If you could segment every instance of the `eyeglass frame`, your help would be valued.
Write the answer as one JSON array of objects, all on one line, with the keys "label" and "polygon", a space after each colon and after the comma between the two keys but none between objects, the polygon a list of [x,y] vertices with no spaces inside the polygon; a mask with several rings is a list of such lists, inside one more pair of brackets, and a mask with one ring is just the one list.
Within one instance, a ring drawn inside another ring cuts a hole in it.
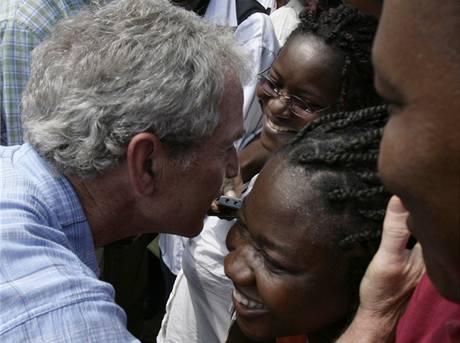
[{"label": "eyeglass frame", "polygon": [[[320,106],[318,105],[312,104],[305,101],[299,97],[294,95],[287,95],[283,93],[282,89],[275,86],[276,83],[268,77],[268,73],[271,69],[271,66],[257,74],[258,84],[261,85],[265,95],[271,98],[282,98],[287,100],[286,105],[289,110],[295,117],[303,119],[308,119],[313,114],[320,113],[330,109],[335,106],[329,106],[321,107],[318,109],[311,109],[311,107]],[[300,114],[295,112],[292,107],[293,103],[292,99],[298,102],[300,108],[306,108],[301,111],[305,112],[305,115]],[[262,82],[268,83],[270,88],[276,95],[268,94],[266,89],[263,88]]]}]

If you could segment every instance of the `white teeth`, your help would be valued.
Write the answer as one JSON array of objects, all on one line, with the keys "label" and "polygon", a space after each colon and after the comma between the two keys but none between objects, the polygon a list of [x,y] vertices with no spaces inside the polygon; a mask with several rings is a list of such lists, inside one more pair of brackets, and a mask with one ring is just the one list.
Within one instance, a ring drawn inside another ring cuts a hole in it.
[{"label": "white teeth", "polygon": [[251,309],[264,309],[265,307],[263,304],[259,303],[258,303],[247,298],[241,293],[234,289],[233,294],[233,295],[237,302]]},{"label": "white teeth", "polygon": [[280,132],[295,132],[294,130],[287,128],[279,126],[275,124],[267,117],[266,118],[266,122],[267,124],[272,130]]}]

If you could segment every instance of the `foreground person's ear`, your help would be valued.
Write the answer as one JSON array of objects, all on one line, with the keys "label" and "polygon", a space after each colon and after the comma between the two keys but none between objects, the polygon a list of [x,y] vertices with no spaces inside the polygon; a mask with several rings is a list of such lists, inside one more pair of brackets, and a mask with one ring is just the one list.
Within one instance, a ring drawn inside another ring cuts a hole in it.
[{"label": "foreground person's ear", "polygon": [[156,162],[163,151],[161,142],[156,135],[149,133],[139,133],[132,138],[127,147],[127,163],[130,180],[135,192],[139,194],[146,195],[154,191],[155,187],[155,170],[157,170]]}]

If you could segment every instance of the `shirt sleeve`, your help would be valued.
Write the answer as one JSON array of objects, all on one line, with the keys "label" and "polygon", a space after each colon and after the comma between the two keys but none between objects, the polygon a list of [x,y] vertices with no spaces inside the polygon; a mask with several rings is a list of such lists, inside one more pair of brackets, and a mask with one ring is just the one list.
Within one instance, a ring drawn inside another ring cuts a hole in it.
[{"label": "shirt sleeve", "polygon": [[251,74],[243,85],[244,99],[243,111],[244,119],[245,136],[241,141],[237,143],[237,148],[240,149],[250,142],[261,126],[262,112],[255,93],[257,84],[257,74],[270,67],[278,53],[279,49],[279,45],[269,16],[261,13],[255,13],[242,22],[237,28],[234,34],[235,38],[249,57]]},{"label": "shirt sleeve", "polygon": [[62,343],[71,342],[108,342],[112,343],[125,342],[139,342],[136,338],[129,333],[125,325],[124,314],[120,308],[112,302],[100,300],[93,300],[76,303],[45,313],[32,319],[13,329],[6,332],[1,336],[2,342],[21,342],[25,343],[46,342]]},{"label": "shirt sleeve", "polygon": [[8,145],[23,144],[20,111],[21,96],[29,78],[30,73],[31,53],[34,48],[40,43],[40,39],[30,30],[14,22],[12,23],[7,23],[3,29],[0,29],[0,84],[1,88],[0,92],[1,130],[1,145]]}]

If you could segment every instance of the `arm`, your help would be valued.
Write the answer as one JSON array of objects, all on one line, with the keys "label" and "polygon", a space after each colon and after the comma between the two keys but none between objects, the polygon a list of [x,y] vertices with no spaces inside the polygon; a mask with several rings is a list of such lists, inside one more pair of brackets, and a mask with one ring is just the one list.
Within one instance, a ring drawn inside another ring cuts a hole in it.
[{"label": "arm", "polygon": [[383,342],[393,342],[396,326],[415,287],[425,271],[420,244],[417,244],[411,251],[405,248],[410,235],[406,225],[408,213],[404,208],[399,198],[393,197],[389,202],[383,228],[382,239],[379,249],[371,262],[361,283],[360,290],[360,305],[356,315],[351,325],[339,339],[336,343]]},{"label": "arm", "polygon": [[1,111],[1,145],[7,145],[22,144],[21,114],[20,111],[21,95],[27,83],[30,73],[31,51],[39,44],[40,40],[29,30],[15,23],[9,23],[1,33],[0,37],[0,54],[2,58],[0,61],[0,78],[2,87],[0,91]]},{"label": "arm", "polygon": [[90,342],[139,343],[140,341],[130,334],[126,328],[126,317],[122,310],[115,303],[102,299],[95,299],[72,304],[38,315],[29,314],[30,319],[22,322],[21,324],[0,334],[0,341],[5,342],[53,342],[57,343],[74,342]]}]

